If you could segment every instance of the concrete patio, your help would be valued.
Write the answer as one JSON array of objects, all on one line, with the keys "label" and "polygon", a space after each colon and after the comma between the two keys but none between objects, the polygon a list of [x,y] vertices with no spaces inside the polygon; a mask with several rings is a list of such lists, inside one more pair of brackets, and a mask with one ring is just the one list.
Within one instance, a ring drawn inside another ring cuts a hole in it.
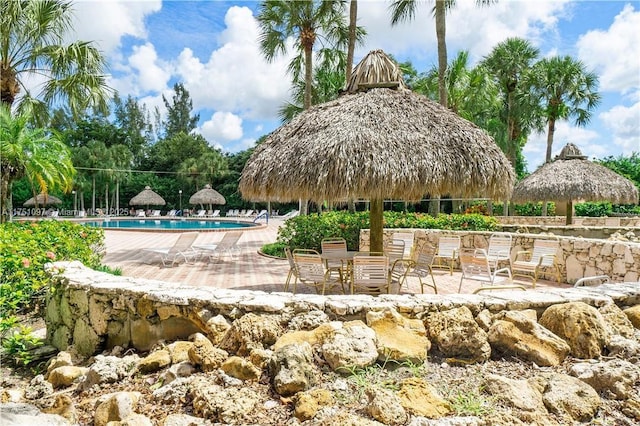
[{"label": "concrete patio", "polygon": [[[102,262],[111,267],[120,268],[124,276],[152,279],[189,285],[231,289],[249,289],[267,291],[282,291],[289,269],[288,261],[266,257],[258,254],[258,249],[266,243],[275,242],[278,229],[283,221],[276,219],[270,219],[268,226],[253,230],[245,230],[239,242],[243,253],[236,259],[225,258],[216,263],[200,260],[192,264],[181,263],[173,267],[163,267],[158,257],[142,250],[146,248],[171,247],[179,235],[174,233],[105,230],[106,255]],[[455,270],[451,276],[446,270],[435,270],[434,274],[440,295],[457,293],[461,273]],[[222,239],[224,232],[201,232],[195,244],[201,245],[214,243]],[[535,288],[567,288],[572,286],[539,279]],[[403,289],[402,293],[420,293],[420,288],[417,279],[411,279],[409,287]],[[471,281],[464,281],[462,291],[469,293],[478,287],[479,283]],[[514,279],[514,284],[521,284],[530,290],[531,280],[518,278]],[[299,284],[297,293],[314,293],[313,289]],[[432,293],[431,289],[426,288],[425,293]]]}]

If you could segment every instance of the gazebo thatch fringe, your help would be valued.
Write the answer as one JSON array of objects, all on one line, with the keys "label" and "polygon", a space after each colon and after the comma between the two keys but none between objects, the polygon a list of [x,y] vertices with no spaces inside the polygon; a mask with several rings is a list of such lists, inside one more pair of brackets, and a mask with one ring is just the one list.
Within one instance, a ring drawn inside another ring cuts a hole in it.
[{"label": "gazebo thatch fringe", "polygon": [[152,190],[149,186],[145,186],[144,190],[135,196],[130,200],[129,204],[135,206],[146,205],[144,206],[154,205],[154,206],[166,204],[165,200],[159,195]]},{"label": "gazebo thatch fringe", "polygon": [[206,184],[204,188],[198,191],[192,195],[189,199],[189,204],[205,204],[209,205],[214,204],[219,204],[224,205],[226,202],[225,198],[208,184]]}]

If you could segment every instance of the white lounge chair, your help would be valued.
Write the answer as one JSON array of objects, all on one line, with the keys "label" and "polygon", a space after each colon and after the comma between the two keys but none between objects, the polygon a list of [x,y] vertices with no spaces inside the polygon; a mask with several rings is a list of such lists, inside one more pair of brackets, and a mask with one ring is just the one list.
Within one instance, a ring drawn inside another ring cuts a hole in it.
[{"label": "white lounge chair", "polygon": [[209,214],[207,215],[210,217],[220,217],[220,210],[214,210]]},{"label": "white lounge chair", "polygon": [[161,215],[161,210],[153,210],[150,216],[151,217],[160,217]]},{"label": "white lounge chair", "polygon": [[210,261],[213,260],[219,261],[223,255],[229,255],[233,261],[234,255],[238,257],[241,253],[241,249],[237,244],[244,232],[226,232],[223,237],[222,240],[217,243],[204,245],[197,245],[193,247],[203,255],[207,255]]},{"label": "white lounge chair", "polygon": [[[458,252],[460,251],[461,244],[461,240],[459,236],[443,236],[439,236],[436,254],[434,257],[434,264],[432,264],[432,268],[444,268],[449,269],[451,275],[452,275],[455,262],[458,256]],[[445,265],[442,261],[446,261]]]},{"label": "white lounge chair", "polygon": [[[516,259],[511,262],[511,270],[514,276],[519,276],[532,278],[532,284],[534,289],[539,276],[543,269],[554,269],[557,282],[560,282],[560,272],[557,263],[557,254],[560,248],[559,239],[535,239],[532,251],[527,251],[517,252]],[[526,255],[527,259],[522,259],[520,255]]]},{"label": "white lounge chair", "polygon": [[193,216],[196,217],[205,217],[206,215],[206,210],[200,209],[202,210],[200,210]]},{"label": "white lounge chair", "polygon": [[166,216],[169,217],[174,217],[176,216],[176,212],[178,212],[174,209],[173,209],[168,212],[167,212]]},{"label": "white lounge chair", "polygon": [[522,285],[513,284],[511,272],[509,268],[496,269],[492,271],[487,253],[484,249],[465,249],[459,254],[459,258],[462,272],[459,287],[458,293],[460,293],[463,280],[468,280],[477,281],[481,283],[480,289],[476,289],[474,293],[480,290],[501,289],[519,289],[523,290],[525,289]]},{"label": "white lounge chair", "polygon": [[[146,215],[144,210],[138,210],[137,215],[136,213],[136,217],[145,217]],[[99,209],[99,214],[102,215],[101,209],[100,211]]]},{"label": "white lounge chair", "polygon": [[188,232],[180,234],[180,235],[172,247],[158,248],[149,248],[143,249],[143,251],[153,253],[159,256],[164,267],[168,265],[172,266],[177,263],[182,259],[187,263],[192,260],[196,259],[200,256],[200,252],[195,249],[193,245],[199,234],[198,232]]}]

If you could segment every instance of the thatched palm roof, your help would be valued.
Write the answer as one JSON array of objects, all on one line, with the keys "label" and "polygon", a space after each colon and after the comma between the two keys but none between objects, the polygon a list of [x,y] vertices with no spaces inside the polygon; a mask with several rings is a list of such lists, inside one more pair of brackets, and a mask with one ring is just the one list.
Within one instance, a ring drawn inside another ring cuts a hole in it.
[{"label": "thatched palm roof", "polygon": [[226,202],[225,198],[208,184],[206,184],[204,188],[198,191],[192,195],[189,199],[189,203],[194,204],[220,204],[224,205]]},{"label": "thatched palm roof", "polygon": [[542,166],[515,186],[512,197],[514,202],[542,201],[570,202],[574,200],[585,201],[609,201],[613,203],[638,203],[638,190],[632,181],[599,164],[589,161],[582,154],[576,145],[569,143],[563,149],[557,159]]},{"label": "thatched palm roof", "polygon": [[144,190],[132,198],[129,203],[131,205],[166,205],[165,200],[159,195],[152,190],[149,186],[145,186]]},{"label": "thatched palm roof", "polygon": [[34,206],[36,205],[41,206],[59,204],[63,203],[59,198],[45,193],[41,193],[34,197],[33,197],[24,202],[23,206],[28,207]]},{"label": "thatched palm roof", "polygon": [[[429,99],[404,88],[398,67],[381,51],[373,51],[356,67],[346,93],[337,99],[311,108],[271,133],[256,149],[244,168],[240,182],[240,189],[244,198],[255,200],[269,200],[288,201],[302,199],[320,201],[353,198],[419,200],[426,194],[468,196],[481,194],[498,199],[508,198],[515,178],[511,165],[490,136],[477,126]],[[365,79],[361,85],[357,78]]]}]

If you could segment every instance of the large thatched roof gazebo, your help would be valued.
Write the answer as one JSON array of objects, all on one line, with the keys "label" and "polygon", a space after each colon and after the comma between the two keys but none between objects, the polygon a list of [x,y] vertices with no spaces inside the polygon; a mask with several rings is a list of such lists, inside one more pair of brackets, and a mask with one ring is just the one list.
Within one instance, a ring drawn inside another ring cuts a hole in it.
[{"label": "large thatched roof gazebo", "polygon": [[212,204],[217,204],[224,205],[226,202],[225,198],[220,193],[215,190],[207,183],[204,188],[198,191],[192,195],[189,199],[189,203],[192,204],[209,205],[210,210]]},{"label": "large thatched roof gazebo", "polygon": [[145,186],[144,190],[135,196],[130,200],[129,204],[133,206],[140,206],[144,205],[148,208],[149,205],[158,206],[162,206],[166,204],[165,200],[148,186]]},{"label": "large thatched roof gazebo", "polygon": [[383,51],[371,51],[355,68],[345,92],[338,99],[312,107],[271,133],[256,149],[246,164],[240,179],[240,189],[244,199],[290,201],[301,199],[324,201],[364,198],[371,200],[371,251],[382,251],[382,211],[384,198],[420,200],[425,194],[471,196],[481,194],[498,199],[509,198],[515,178],[509,162],[489,135],[478,127],[436,103],[407,89],[403,82],[400,68]]},{"label": "large thatched roof gazebo", "polygon": [[40,193],[35,197],[30,198],[23,203],[23,206],[27,207],[52,205],[61,204],[62,200],[52,195],[44,193]]},{"label": "large thatched roof gazebo", "polygon": [[609,201],[613,203],[638,203],[638,190],[632,181],[601,165],[590,161],[584,156],[576,145],[568,143],[555,160],[542,166],[515,186],[512,197],[513,202],[544,201],[567,202],[566,224],[570,225],[572,221],[573,201]]}]

